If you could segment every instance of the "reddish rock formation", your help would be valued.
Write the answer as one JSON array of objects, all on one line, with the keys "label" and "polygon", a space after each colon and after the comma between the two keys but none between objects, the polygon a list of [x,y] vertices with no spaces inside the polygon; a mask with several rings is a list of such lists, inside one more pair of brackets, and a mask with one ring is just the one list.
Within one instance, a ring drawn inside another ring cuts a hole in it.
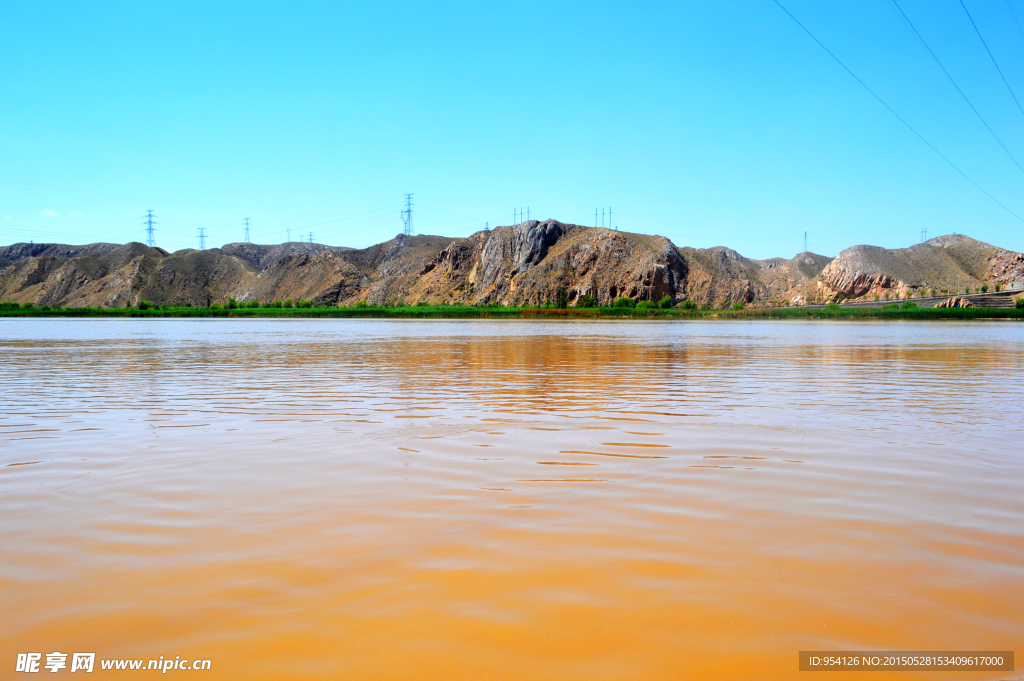
[{"label": "reddish rock formation", "polygon": [[974,307],[972,302],[964,298],[954,296],[940,302],[933,306],[937,308],[967,308]]}]

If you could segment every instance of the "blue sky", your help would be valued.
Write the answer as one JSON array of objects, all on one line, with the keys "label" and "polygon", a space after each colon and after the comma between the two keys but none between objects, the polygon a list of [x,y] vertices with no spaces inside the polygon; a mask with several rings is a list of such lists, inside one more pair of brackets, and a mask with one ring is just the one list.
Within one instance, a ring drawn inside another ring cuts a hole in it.
[{"label": "blue sky", "polygon": [[[157,244],[169,250],[196,246],[199,227],[206,229],[208,246],[243,240],[243,217],[252,220],[252,241],[272,244],[312,232],[316,242],[365,248],[400,233],[403,194],[414,192],[416,233],[467,236],[485,226],[512,223],[514,209],[529,206],[532,217],[593,225],[595,208],[612,207],[613,224],[624,230],[665,235],[681,246],[729,246],[750,257],[791,256],[800,251],[805,229],[812,251],[832,255],[857,242],[902,248],[918,242],[923,227],[933,236],[956,231],[1015,250],[1024,250],[1024,224],[966,181],[871,97],[771,0],[688,3],[454,3],[390,2],[358,3],[12,2],[0,7],[0,241],[143,241],[142,218],[147,208],[158,215]],[[888,0],[846,3],[782,0],[784,5],[909,123],[983,188],[1020,216],[1024,216],[1024,175],[974,116]],[[1024,160],[1024,119],[957,0],[897,0],[953,76],[1016,158]],[[964,0],[1017,97],[1024,97],[1024,35],[1014,18],[1024,19],[1024,0]]]}]

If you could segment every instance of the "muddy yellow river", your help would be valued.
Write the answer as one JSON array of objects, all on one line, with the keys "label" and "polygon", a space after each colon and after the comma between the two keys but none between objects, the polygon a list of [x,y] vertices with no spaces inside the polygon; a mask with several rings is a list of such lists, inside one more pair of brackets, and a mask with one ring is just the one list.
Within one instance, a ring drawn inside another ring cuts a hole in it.
[{"label": "muddy yellow river", "polygon": [[[95,652],[94,678],[536,680],[545,679],[1018,679],[1023,672],[797,672],[800,650],[1013,650],[1024,661],[1024,326],[1013,323],[616,322],[0,319],[0,678],[34,678],[15,669],[19,654],[41,653],[40,676],[50,653],[70,654]],[[102,660],[210,660],[210,670],[104,671]]]}]

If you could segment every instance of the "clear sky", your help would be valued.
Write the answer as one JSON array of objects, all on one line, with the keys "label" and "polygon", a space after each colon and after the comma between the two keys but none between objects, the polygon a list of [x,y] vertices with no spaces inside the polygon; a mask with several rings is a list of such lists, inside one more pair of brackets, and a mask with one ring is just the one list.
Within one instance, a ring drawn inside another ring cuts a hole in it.
[{"label": "clear sky", "polygon": [[[395,236],[404,194],[413,192],[415,232],[464,237],[484,227],[512,223],[514,209],[530,206],[530,217],[593,225],[595,208],[612,207],[612,224],[624,230],[665,235],[681,246],[727,245],[750,257],[792,256],[801,250],[805,229],[811,250],[830,255],[857,243],[904,248],[928,236],[957,232],[1015,250],[1024,250],[1024,225],[951,168],[845,72],[771,0],[696,2],[182,2],[5,1],[0,13],[0,243],[35,240],[71,243],[143,241],[142,218],[148,208],[158,216],[157,244],[169,250],[196,246],[199,227],[207,229],[207,247],[242,240],[244,217],[251,217],[253,242],[277,243],[312,233],[316,242],[362,248]],[[783,4],[919,133],[996,199],[1024,218],[1024,175],[980,122],[888,0],[842,3],[782,0]],[[897,0],[939,59],[1012,154],[1024,164],[1024,118],[958,0]],[[963,0],[1015,94],[1024,99],[1024,0]]]}]

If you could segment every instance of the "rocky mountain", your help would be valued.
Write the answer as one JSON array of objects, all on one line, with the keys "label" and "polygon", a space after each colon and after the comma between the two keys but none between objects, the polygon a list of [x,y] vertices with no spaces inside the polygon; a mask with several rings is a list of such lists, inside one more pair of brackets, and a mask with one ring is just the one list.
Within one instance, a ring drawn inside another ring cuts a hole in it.
[{"label": "rocky mountain", "polygon": [[938,285],[957,273],[972,285],[1024,279],[1024,256],[961,236],[941,237],[908,249],[889,250],[864,245],[846,249],[836,259],[804,252],[791,259],[752,260],[724,247],[705,249],[678,247],[664,237],[628,233],[546,220],[503,226],[460,239],[433,236],[402,236],[363,250],[297,242],[274,245],[236,243],[201,251],[187,249],[173,253],[136,243],[75,246],[56,244],[17,244],[0,249],[0,300],[60,306],[127,306],[144,300],[157,304],[186,302],[197,305],[228,301],[312,300],[320,303],[349,305],[364,299],[371,304],[409,303],[538,304],[556,300],[563,292],[571,305],[587,294],[606,304],[621,296],[657,301],[665,296],[716,307],[740,301],[757,304],[783,304],[810,294],[832,299],[858,298],[880,291],[899,292]]}]

